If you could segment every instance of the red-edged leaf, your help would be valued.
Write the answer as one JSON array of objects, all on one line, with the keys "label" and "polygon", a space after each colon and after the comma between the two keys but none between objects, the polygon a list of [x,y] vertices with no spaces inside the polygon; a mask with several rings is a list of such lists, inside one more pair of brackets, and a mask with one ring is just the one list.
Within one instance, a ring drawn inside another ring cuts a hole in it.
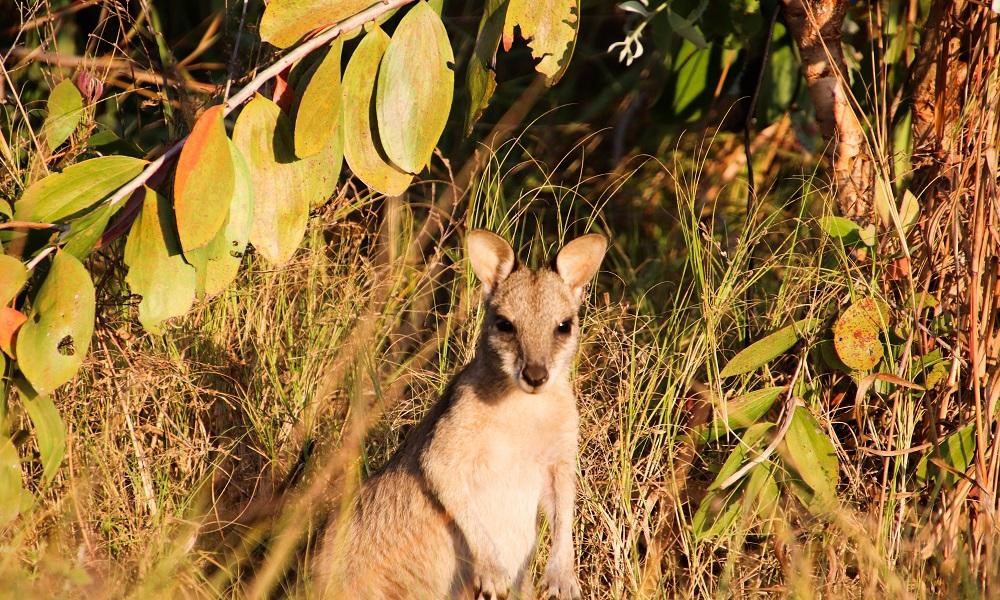
[{"label": "red-edged leaf", "polygon": [[218,105],[207,109],[197,121],[178,159],[174,184],[174,205],[180,242],[186,252],[206,245],[213,240],[225,223],[235,184],[235,174],[223,120],[223,105]]},{"label": "red-edged leaf", "polygon": [[20,327],[25,321],[27,317],[22,313],[15,309],[7,307],[0,307],[0,349],[5,353],[12,358],[16,358],[14,349],[16,341],[16,335]]}]

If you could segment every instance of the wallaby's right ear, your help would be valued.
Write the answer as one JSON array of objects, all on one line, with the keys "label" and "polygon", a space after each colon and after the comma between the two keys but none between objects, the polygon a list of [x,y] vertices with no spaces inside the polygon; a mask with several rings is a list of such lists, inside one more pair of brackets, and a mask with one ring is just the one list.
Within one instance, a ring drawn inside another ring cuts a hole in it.
[{"label": "wallaby's right ear", "polygon": [[499,283],[505,279],[513,270],[515,265],[515,257],[512,248],[502,237],[485,230],[477,229],[469,232],[467,239],[467,250],[469,259],[474,272],[483,285],[486,294],[491,293]]}]

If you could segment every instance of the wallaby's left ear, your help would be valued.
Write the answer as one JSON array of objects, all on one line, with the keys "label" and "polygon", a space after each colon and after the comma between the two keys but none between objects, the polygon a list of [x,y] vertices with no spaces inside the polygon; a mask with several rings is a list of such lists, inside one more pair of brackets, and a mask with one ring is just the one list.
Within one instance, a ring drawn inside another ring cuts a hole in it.
[{"label": "wallaby's left ear", "polygon": [[588,234],[573,240],[563,247],[556,259],[556,271],[567,285],[571,288],[577,300],[581,300],[584,287],[596,275],[608,246],[607,238],[599,234]]}]

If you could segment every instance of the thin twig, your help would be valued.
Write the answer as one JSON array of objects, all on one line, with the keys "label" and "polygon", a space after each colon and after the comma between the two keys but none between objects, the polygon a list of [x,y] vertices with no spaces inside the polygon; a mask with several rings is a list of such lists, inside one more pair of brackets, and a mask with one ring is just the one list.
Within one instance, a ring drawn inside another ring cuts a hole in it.
[{"label": "thin twig", "polygon": [[232,52],[230,57],[225,89],[223,96],[224,101],[228,100],[235,69],[236,60],[245,22],[248,3],[248,0],[243,0],[243,3],[241,15]]},{"label": "thin twig", "polygon": [[45,52],[39,50],[22,47],[11,48],[10,55],[21,60],[31,62],[39,62],[65,68],[81,67],[106,70],[123,73],[137,83],[147,83],[164,86],[183,87],[201,93],[212,93],[216,91],[216,85],[194,81],[186,81],[169,78],[161,74],[139,69],[131,60],[107,57],[87,57]]},{"label": "thin twig", "polygon": [[29,222],[25,221],[8,221],[6,222],[0,223],[0,230],[13,229],[60,229],[62,226],[58,224]]}]

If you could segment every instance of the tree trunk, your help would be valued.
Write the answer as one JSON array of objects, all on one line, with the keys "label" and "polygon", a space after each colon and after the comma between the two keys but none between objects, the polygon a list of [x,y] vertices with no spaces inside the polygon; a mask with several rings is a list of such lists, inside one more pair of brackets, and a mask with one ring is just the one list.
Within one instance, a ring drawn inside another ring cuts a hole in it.
[{"label": "tree trunk", "polygon": [[855,113],[846,77],[847,71],[841,46],[841,32],[848,0],[783,0],[785,22],[800,52],[803,72],[833,167],[833,179],[840,213],[863,226],[873,222],[873,180],[871,155],[864,131]]}]

